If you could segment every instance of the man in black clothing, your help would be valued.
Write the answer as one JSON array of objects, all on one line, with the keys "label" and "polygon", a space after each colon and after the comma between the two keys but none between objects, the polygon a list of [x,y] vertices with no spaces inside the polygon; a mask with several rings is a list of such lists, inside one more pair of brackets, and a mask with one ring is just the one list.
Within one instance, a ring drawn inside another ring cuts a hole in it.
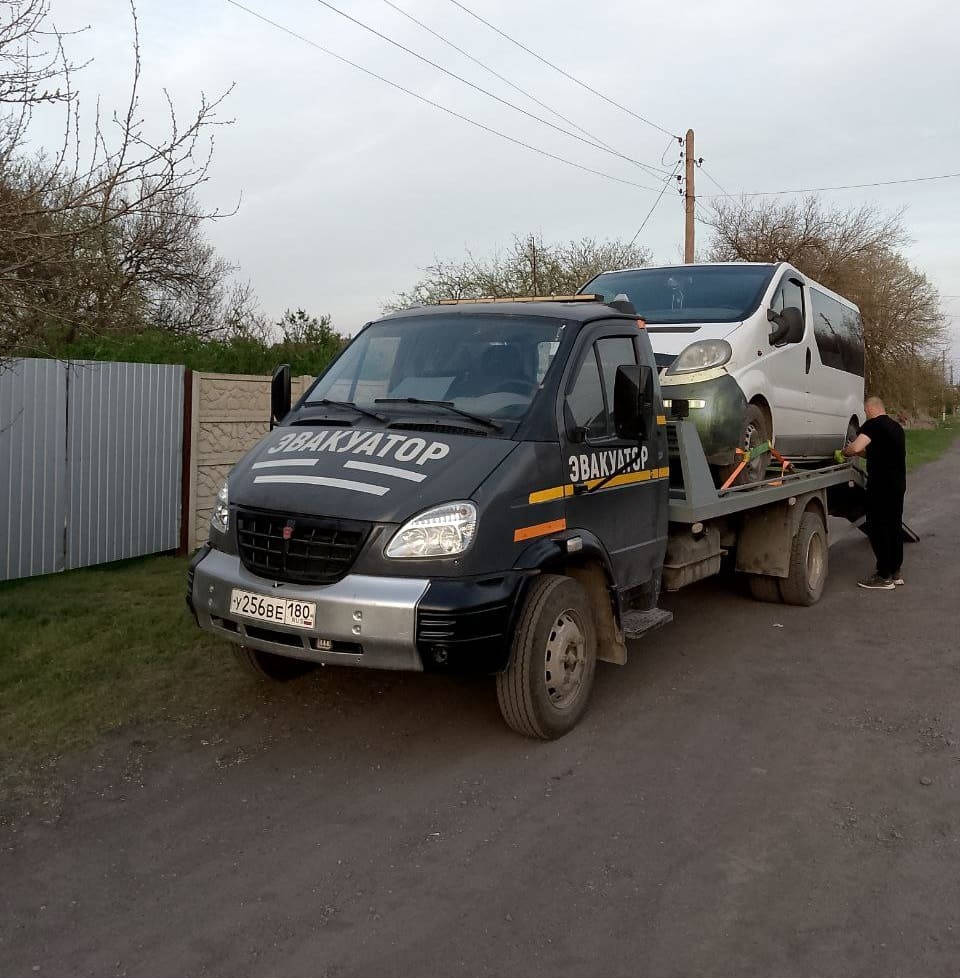
[{"label": "man in black clothing", "polygon": [[855,440],[844,446],[844,456],[864,455],[867,461],[866,510],[867,533],[876,558],[876,574],[857,582],[862,588],[891,590],[904,583],[900,573],[903,556],[902,522],[903,518],[903,502],[906,486],[905,441],[903,428],[886,414],[883,403],[879,397],[866,398],[864,406],[867,419]]}]

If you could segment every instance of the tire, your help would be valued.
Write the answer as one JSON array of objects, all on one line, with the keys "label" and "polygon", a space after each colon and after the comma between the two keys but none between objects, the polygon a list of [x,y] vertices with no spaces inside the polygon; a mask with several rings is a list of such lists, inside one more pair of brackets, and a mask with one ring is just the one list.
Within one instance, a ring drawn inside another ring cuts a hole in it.
[{"label": "tire", "polygon": [[780,579],[766,575],[749,575],[749,589],[754,600],[771,603],[780,603],[782,599],[780,588]]},{"label": "tire", "polygon": [[285,682],[299,677],[317,668],[315,663],[290,657],[243,647],[234,647],[233,652],[238,663],[247,671],[259,679],[277,682]]},{"label": "tire", "polygon": [[[745,410],[741,429],[740,448],[749,449],[771,439],[771,434],[766,415],[756,404],[748,404]],[[764,453],[745,467],[735,481],[735,485],[751,484],[762,481],[771,457],[769,453]],[[724,484],[740,464],[738,459],[733,464],[720,468],[720,485]]]},{"label": "tire", "polygon": [[[513,639],[510,664],[496,679],[498,701],[504,720],[515,731],[528,737],[550,740],[563,736],[577,724],[587,707],[595,673],[597,642],[592,610],[586,593],[578,582],[562,575],[542,575],[535,580],[526,597]],[[559,658],[562,682],[558,682],[556,665]]]},{"label": "tire", "polygon": [[829,558],[828,542],[824,523],[818,514],[808,510],[803,516],[792,543],[788,578],[780,579],[780,590],[783,601],[790,605],[811,606],[821,598],[827,577]]}]

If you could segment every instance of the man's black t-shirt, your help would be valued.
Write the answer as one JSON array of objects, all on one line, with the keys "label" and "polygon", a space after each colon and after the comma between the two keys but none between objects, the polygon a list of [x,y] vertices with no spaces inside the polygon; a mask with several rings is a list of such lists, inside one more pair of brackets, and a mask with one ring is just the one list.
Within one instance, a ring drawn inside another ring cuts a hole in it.
[{"label": "man's black t-shirt", "polygon": [[875,491],[904,492],[906,481],[905,454],[905,440],[903,428],[886,414],[868,420],[862,425],[860,432],[869,438],[870,442],[866,449],[867,470],[869,479],[868,488]]}]

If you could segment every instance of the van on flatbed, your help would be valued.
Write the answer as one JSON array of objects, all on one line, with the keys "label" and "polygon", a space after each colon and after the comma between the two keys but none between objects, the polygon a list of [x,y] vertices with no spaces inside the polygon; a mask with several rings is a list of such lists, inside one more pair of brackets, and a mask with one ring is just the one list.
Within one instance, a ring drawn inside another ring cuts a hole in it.
[{"label": "van on flatbed", "polygon": [[582,296],[521,301],[460,302],[407,310],[367,324],[298,402],[291,407],[289,368],[274,374],[271,431],[233,468],[217,499],[207,544],[193,557],[188,573],[188,603],[199,626],[231,642],[241,663],[263,678],[285,680],[316,664],[494,675],[501,714],[512,729],[534,738],[553,739],[573,729],[588,705],[597,660],[625,664],[629,643],[673,617],[658,607],[658,596],[729,567],[747,576],[756,598],[809,606],[820,599],[828,569],[827,515],[861,516],[863,474],[850,463],[801,472],[783,471],[760,483],[718,490],[695,428],[675,398],[670,419],[664,413],[654,355],[642,320],[627,300]]}]

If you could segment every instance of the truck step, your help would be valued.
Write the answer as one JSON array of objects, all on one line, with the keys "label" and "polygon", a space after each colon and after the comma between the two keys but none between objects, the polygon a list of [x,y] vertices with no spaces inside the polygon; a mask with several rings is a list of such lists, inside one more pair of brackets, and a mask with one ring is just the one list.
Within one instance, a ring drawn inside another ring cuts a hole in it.
[{"label": "truck step", "polygon": [[636,640],[651,631],[670,623],[673,619],[673,613],[659,608],[655,608],[647,611],[631,611],[623,614],[623,628],[626,640]]}]

